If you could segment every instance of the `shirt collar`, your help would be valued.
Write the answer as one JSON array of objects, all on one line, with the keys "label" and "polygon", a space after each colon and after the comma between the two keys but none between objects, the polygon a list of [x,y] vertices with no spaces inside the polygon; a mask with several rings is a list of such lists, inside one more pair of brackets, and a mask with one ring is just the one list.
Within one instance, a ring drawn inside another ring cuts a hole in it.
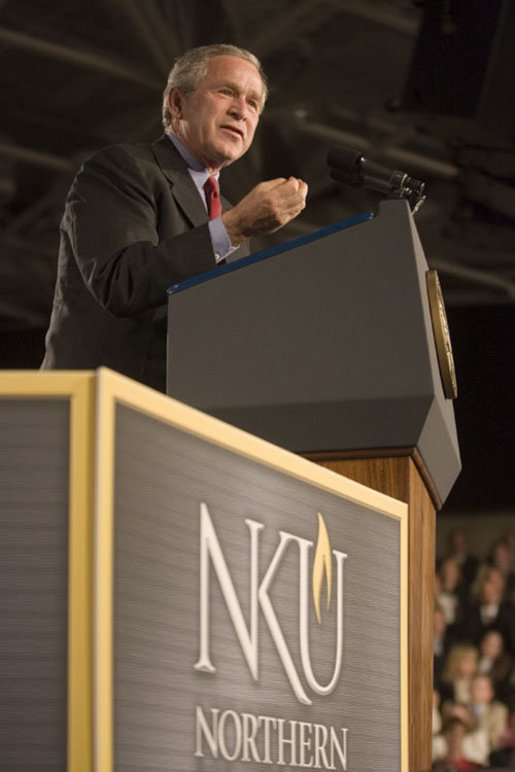
[{"label": "shirt collar", "polygon": [[[165,132],[187,165],[192,178],[202,187],[208,178],[212,176],[199,159],[187,149],[180,139],[170,132]],[[219,173],[214,175],[218,180]]]}]

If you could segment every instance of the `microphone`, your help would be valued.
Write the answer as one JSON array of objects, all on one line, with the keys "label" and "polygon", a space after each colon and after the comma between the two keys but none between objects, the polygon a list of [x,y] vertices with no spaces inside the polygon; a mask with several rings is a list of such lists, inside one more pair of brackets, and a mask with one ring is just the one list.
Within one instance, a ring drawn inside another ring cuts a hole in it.
[{"label": "microphone", "polygon": [[387,195],[392,198],[400,198],[407,199],[414,213],[419,209],[425,199],[424,191],[425,183],[409,176],[405,172],[389,169],[366,159],[361,151],[357,151],[343,146],[336,146],[331,149],[327,156],[327,163],[330,168],[330,175],[332,179],[350,184],[355,187],[365,187]]}]

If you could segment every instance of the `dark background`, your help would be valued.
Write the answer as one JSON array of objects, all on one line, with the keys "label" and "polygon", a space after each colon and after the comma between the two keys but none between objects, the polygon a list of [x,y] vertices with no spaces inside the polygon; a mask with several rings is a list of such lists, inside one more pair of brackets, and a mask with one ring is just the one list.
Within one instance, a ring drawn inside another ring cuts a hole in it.
[{"label": "dark background", "polygon": [[382,165],[406,171],[427,183],[428,199],[415,218],[430,267],[438,269],[446,303],[458,377],[459,399],[454,403],[464,469],[442,512],[513,511],[515,500],[513,433],[514,398],[515,200],[515,4],[514,0],[418,0],[208,0],[70,0],[3,0],[0,4],[0,364],[2,368],[37,368],[41,362],[54,285],[59,221],[67,189],[82,160],[98,148],[115,142],[147,140],[159,137],[161,95],[172,60],[189,47],[212,42],[229,42],[249,48],[261,58],[270,80],[270,97],[253,147],[244,159],[225,171],[222,178],[223,191],[235,202],[261,179],[293,174],[304,178],[310,187],[307,211],[276,237],[285,240],[378,205],[378,195],[331,182],[325,162],[326,153],[335,143],[355,147]]}]

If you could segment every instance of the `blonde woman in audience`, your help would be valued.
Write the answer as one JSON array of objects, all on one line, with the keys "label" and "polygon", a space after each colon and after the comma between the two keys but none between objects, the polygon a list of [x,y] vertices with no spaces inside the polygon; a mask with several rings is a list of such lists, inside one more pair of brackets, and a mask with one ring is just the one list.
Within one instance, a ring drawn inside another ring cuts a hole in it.
[{"label": "blonde woman in audience", "polygon": [[459,643],[452,646],[447,657],[442,676],[441,691],[442,702],[449,700],[452,702],[467,704],[470,700],[470,690],[472,679],[476,673],[478,662],[478,651],[476,647],[466,643]]}]

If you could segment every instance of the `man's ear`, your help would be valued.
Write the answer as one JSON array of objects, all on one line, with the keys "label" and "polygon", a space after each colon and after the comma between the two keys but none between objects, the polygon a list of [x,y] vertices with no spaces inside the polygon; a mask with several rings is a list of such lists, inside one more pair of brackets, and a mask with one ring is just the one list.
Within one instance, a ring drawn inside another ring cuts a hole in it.
[{"label": "man's ear", "polygon": [[183,97],[182,93],[175,87],[170,90],[168,98],[168,104],[170,112],[172,118],[177,119],[182,119],[182,113]]}]

